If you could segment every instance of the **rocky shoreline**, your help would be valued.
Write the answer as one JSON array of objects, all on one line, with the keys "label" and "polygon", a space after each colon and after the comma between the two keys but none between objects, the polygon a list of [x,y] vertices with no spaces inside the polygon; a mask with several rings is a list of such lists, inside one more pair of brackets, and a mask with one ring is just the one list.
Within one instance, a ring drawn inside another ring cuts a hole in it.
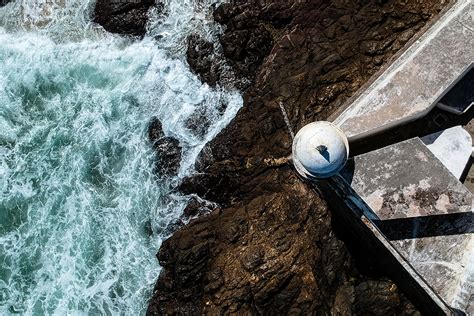
[{"label": "rocky shoreline", "polygon": [[[202,151],[197,167],[198,175],[184,180],[178,188],[183,194],[194,194],[220,205],[180,229],[161,246],[158,258],[163,268],[148,309],[148,314],[223,314],[227,313],[252,314],[320,314],[409,315],[418,314],[415,308],[383,273],[383,269],[361,249],[354,246],[344,233],[344,228],[331,216],[330,205],[312,188],[298,178],[289,161],[292,139],[282,113],[282,105],[287,114],[291,129],[295,131],[311,121],[326,119],[365,83],[411,38],[446,5],[447,1],[381,1],[279,1],[267,2],[249,0],[231,2],[215,8],[214,20],[226,27],[220,39],[221,50],[217,43],[209,43],[195,35],[188,39],[188,64],[209,85],[230,84],[242,90],[244,105],[232,122]],[[95,20],[109,30],[138,36],[143,35],[144,29],[142,9],[151,6],[147,1],[142,4],[143,8],[132,7],[115,11],[128,16],[124,25],[116,25],[122,19],[103,19],[100,6],[109,1],[103,0],[97,3]],[[203,206],[196,202],[187,208],[188,214],[200,214]],[[150,136],[155,143],[157,133],[150,132]],[[170,148],[161,144],[154,148]]]}]

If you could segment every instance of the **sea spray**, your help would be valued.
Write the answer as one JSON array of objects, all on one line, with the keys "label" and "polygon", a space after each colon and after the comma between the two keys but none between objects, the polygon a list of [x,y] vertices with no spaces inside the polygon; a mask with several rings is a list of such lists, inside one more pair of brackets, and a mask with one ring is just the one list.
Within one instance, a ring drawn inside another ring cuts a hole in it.
[{"label": "sea spray", "polygon": [[[87,21],[93,4],[76,1],[63,1],[52,10],[45,10],[46,1],[19,1],[0,8],[0,314],[22,313],[27,314],[143,314],[160,269],[155,254],[167,232],[165,228],[179,216],[184,203],[169,197],[169,183],[172,179],[158,181],[152,173],[155,156],[146,140],[147,125],[152,116],[157,116],[163,123],[164,132],[179,139],[184,151],[179,178],[192,171],[192,164],[203,145],[217,134],[232,118],[243,102],[238,94],[203,85],[189,70],[185,61],[185,38],[194,31],[209,39],[215,39],[217,28],[208,20],[211,1],[169,1],[165,3],[165,16],[152,11],[147,35],[143,40],[134,42],[107,33]],[[204,107],[211,124],[203,137],[187,128],[187,119]]]}]

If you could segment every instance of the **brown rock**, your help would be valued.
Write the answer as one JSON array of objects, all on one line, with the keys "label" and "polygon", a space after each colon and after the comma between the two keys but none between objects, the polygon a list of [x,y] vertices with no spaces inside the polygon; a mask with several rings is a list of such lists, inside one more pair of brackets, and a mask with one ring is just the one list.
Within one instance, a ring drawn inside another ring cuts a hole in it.
[{"label": "brown rock", "polygon": [[207,214],[211,212],[211,210],[215,209],[216,207],[210,203],[203,200],[201,200],[195,197],[191,197],[191,199],[189,200],[187,205],[183,211],[183,220],[187,220],[198,216],[202,216]]},{"label": "brown rock", "polygon": [[[399,315],[416,313],[415,309],[399,292],[392,282],[383,277],[383,270],[376,266],[376,259],[365,256],[361,248],[351,248],[351,255],[345,245],[335,236],[335,230],[342,230],[317,192],[299,179],[288,163],[292,142],[279,105],[282,101],[294,132],[311,121],[325,119],[364,84],[414,34],[445,5],[443,1],[430,0],[422,2],[359,0],[349,2],[336,0],[280,1],[270,2],[249,0],[229,2],[216,9],[213,17],[227,28],[220,39],[226,59],[238,75],[253,83],[244,92],[244,106],[233,120],[202,152],[197,165],[198,175],[184,180],[179,189],[186,193],[196,193],[202,197],[221,204],[221,208],[195,220],[179,230],[162,245],[159,256],[163,269],[148,309],[149,314],[183,313],[188,314],[338,314]],[[361,275],[359,268],[364,266],[371,278]],[[350,256],[358,258],[358,264]]]},{"label": "brown rock", "polygon": [[176,175],[180,166],[182,151],[179,141],[173,137],[165,136],[162,129],[162,125],[158,118],[154,117],[149,123],[148,132],[149,141],[151,142],[154,149],[157,154],[157,159],[155,165],[155,174],[162,176],[171,176]]},{"label": "brown rock", "polygon": [[219,64],[214,61],[217,57],[215,50],[214,44],[203,39],[198,34],[190,35],[187,40],[188,41],[186,58],[188,63],[193,70],[200,76],[202,81],[206,82],[213,87],[219,81],[222,70]]}]

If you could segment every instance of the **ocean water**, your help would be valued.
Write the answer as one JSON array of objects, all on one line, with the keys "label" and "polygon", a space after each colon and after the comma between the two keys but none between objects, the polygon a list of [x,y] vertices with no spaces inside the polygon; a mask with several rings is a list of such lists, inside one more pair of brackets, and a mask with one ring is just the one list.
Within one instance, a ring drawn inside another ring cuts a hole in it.
[{"label": "ocean water", "polygon": [[[178,178],[193,172],[192,165],[202,147],[228,124],[243,102],[238,92],[207,87],[191,73],[185,61],[185,37],[195,31],[213,41],[221,30],[209,20],[211,0],[165,0],[165,15],[160,15],[152,9],[146,38],[134,41],[110,34],[88,21],[94,1],[68,0],[18,0],[0,9],[0,314],[54,315],[111,314],[135,315],[144,313],[160,269],[155,255],[163,239],[170,232],[165,228],[180,215],[185,199],[169,196],[170,185],[177,179],[158,179],[151,173],[155,157],[147,138],[147,125],[152,116],[157,116],[162,121],[165,134],[175,136],[185,149]],[[198,111],[204,112],[210,125],[203,137],[186,128],[186,120]]]}]

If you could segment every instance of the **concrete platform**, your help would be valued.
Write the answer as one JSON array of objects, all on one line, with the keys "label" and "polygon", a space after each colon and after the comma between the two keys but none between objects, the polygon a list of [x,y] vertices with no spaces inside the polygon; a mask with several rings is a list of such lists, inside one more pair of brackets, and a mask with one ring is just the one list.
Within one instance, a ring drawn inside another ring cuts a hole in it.
[{"label": "concrete platform", "polygon": [[[474,286],[474,236],[473,195],[434,155],[418,137],[408,140],[355,157],[352,164],[348,164],[341,174],[346,183],[354,192],[353,200],[361,199],[358,208],[364,210],[364,215],[381,233],[388,242],[387,248],[393,247],[400,256],[398,260],[402,266],[405,261],[413,270],[410,282],[416,282],[435,301],[439,298],[451,307],[474,315],[474,304],[472,297]],[[417,274],[422,279],[416,280]]]},{"label": "concrete platform", "polygon": [[428,148],[445,166],[456,178],[461,179],[462,176],[470,159],[472,152],[472,138],[468,131],[461,126],[457,126],[445,130],[422,137],[421,138],[422,141]]},{"label": "concrete platform", "polygon": [[474,2],[469,0],[458,0],[451,8],[388,68],[333,121],[343,130],[351,141],[365,137],[426,115],[457,82],[465,74],[471,69],[474,61]]}]

